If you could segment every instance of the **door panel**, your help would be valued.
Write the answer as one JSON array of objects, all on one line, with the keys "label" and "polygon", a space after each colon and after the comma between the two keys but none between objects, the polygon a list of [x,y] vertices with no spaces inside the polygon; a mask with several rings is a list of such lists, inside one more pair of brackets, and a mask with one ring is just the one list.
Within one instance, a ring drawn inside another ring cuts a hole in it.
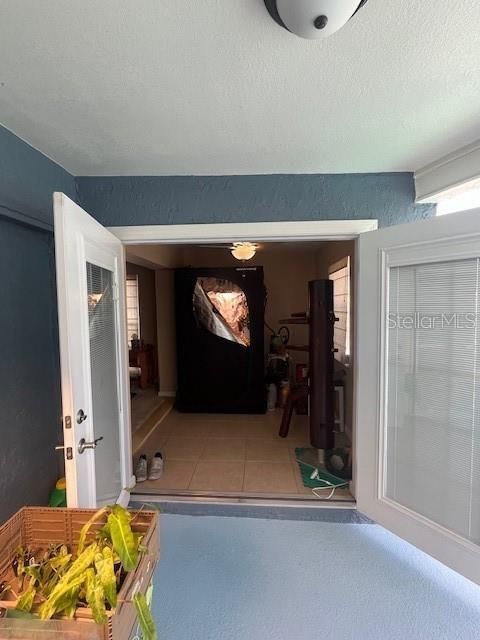
[{"label": "door panel", "polygon": [[358,265],[356,428],[356,488],[358,508],[377,521],[471,579],[480,582],[480,393],[479,375],[480,357],[480,333],[478,319],[480,299],[480,210],[386,229],[364,234],[359,238]]},{"label": "door panel", "polygon": [[54,197],[55,235],[60,343],[66,480],[68,506],[91,507],[116,501],[122,493],[122,503],[128,502],[129,487],[133,486],[131,453],[130,406],[126,333],[124,251],[120,241],[63,194],[57,192]]}]

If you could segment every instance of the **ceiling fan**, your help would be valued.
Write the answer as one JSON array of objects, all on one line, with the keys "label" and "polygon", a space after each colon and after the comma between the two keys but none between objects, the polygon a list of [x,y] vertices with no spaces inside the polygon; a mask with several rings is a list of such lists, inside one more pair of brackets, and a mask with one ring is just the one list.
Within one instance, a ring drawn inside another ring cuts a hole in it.
[{"label": "ceiling fan", "polygon": [[247,261],[253,258],[258,250],[261,246],[259,244],[247,241],[236,241],[227,245],[212,244],[208,245],[199,245],[203,248],[229,250],[232,256],[238,260],[243,261]]}]

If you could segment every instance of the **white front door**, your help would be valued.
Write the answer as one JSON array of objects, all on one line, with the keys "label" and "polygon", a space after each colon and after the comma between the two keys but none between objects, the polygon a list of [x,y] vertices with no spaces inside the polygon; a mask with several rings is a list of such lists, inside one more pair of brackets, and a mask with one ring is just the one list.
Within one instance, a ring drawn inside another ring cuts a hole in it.
[{"label": "white front door", "polygon": [[54,220],[61,368],[64,444],[68,507],[93,507],[118,501],[128,503],[130,489],[133,485],[131,451],[130,408],[125,300],[125,262],[123,244],[63,193],[54,193]]},{"label": "white front door", "polygon": [[480,582],[480,209],[362,234],[358,241],[356,396],[356,468],[355,479],[358,508],[373,519],[475,582]]}]

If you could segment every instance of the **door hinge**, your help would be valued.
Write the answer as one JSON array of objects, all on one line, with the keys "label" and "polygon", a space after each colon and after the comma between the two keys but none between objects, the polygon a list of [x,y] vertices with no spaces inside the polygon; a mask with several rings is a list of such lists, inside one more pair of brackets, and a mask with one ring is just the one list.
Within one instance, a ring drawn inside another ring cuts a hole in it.
[{"label": "door hinge", "polygon": [[119,291],[118,282],[114,281],[113,284],[113,301],[118,301],[119,299]]}]

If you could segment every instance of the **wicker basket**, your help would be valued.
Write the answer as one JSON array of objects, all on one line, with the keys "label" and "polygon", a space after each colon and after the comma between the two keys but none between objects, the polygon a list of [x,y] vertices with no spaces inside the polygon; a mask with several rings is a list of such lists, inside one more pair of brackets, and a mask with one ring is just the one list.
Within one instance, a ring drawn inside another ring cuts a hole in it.
[{"label": "wicker basket", "polygon": [[[49,639],[82,640],[129,640],[136,621],[136,614],[132,599],[133,595],[138,592],[146,593],[159,557],[158,512],[152,511],[132,511],[132,530],[143,535],[143,542],[148,550],[141,557],[135,571],[127,573],[118,595],[119,603],[113,612],[108,612],[108,622],[103,625],[95,624],[89,608],[79,608],[74,619],[64,619],[41,621],[37,619],[27,620],[8,618],[0,618],[0,640],[45,640]],[[11,566],[18,546],[30,546],[38,550],[46,549],[51,543],[66,544],[75,551],[81,528],[94,514],[96,510],[25,507],[19,511],[0,528],[0,580],[8,580],[13,577]],[[101,519],[91,526],[91,536],[106,523],[106,519]],[[15,600],[0,601],[0,607],[11,608],[15,606]]]}]

